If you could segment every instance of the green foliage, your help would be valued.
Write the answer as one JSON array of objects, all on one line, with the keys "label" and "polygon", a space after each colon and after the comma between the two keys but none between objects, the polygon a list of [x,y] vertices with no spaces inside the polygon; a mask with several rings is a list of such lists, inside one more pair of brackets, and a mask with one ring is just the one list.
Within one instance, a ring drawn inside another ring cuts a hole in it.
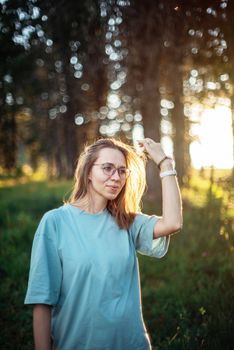
[{"label": "green foliage", "polygon": [[[233,239],[231,229],[231,211],[227,207],[228,201],[231,191],[231,183],[222,186],[222,196],[220,197],[220,187],[218,183],[210,189],[209,184],[201,186],[199,190],[199,183],[196,179],[197,190],[192,184],[189,193],[186,189],[186,199],[184,205],[184,227],[182,232],[171,237],[171,243],[168,254],[164,258],[159,260],[138,254],[141,276],[143,311],[145,321],[153,346],[153,350],[192,350],[203,349],[210,350],[231,349],[234,341],[234,306]],[[0,341],[0,347],[5,350],[16,349],[28,350],[33,348],[31,308],[23,305],[27,286],[28,272],[32,239],[40,218],[45,211],[61,205],[64,197],[72,187],[70,182],[55,182],[51,183],[29,183],[0,189],[0,226],[1,230],[0,243],[1,250],[0,261],[1,294],[0,307],[2,314],[0,321],[1,336]],[[197,204],[194,191],[200,190],[200,197],[204,199]],[[145,203],[143,212],[150,212],[150,203]]]},{"label": "green foliage", "polygon": [[1,334],[0,341],[0,348],[5,350],[16,349],[30,350],[33,348],[32,341],[32,319],[30,307],[25,307],[23,303],[25,295],[27,283],[32,239],[41,216],[44,212],[62,204],[63,198],[72,185],[69,182],[59,183],[33,183],[9,187],[0,189],[0,227],[1,231],[0,240],[0,247],[1,251],[0,258],[0,276],[1,280],[0,305],[1,314],[0,323]]},{"label": "green foliage", "polygon": [[[227,350],[233,348],[234,334],[234,306],[232,302],[234,295],[234,278],[233,265],[234,261],[233,248],[233,233],[231,225],[232,209],[230,201],[233,196],[233,188],[230,179],[226,179],[225,186],[218,181],[214,184],[209,185],[209,181],[204,179],[199,188],[199,177],[194,177],[190,187],[185,191],[186,197],[184,208],[184,223],[182,232],[171,237],[171,243],[168,254],[159,262],[152,258],[146,258],[139,255],[141,275],[143,310],[152,342],[155,346],[153,350],[171,349],[175,350],[190,349],[211,349],[215,350],[223,349]],[[195,201],[199,192],[199,202]]]}]

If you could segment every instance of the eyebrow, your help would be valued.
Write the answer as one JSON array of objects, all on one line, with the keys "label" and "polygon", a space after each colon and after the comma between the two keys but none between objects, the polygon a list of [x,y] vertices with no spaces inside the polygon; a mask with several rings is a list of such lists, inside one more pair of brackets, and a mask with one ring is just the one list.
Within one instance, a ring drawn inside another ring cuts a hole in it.
[{"label": "eyebrow", "polygon": [[[105,165],[106,164],[115,166],[115,164],[110,162],[104,162],[103,164]],[[121,165],[117,168],[126,168],[126,166],[125,165]]]}]

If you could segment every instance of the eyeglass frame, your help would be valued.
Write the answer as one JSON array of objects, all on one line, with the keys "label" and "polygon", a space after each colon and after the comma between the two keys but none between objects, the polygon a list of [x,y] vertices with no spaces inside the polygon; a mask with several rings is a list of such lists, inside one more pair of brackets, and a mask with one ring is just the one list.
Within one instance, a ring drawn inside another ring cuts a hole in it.
[{"label": "eyeglass frame", "polygon": [[[112,177],[116,172],[117,171],[120,178],[121,179],[126,180],[130,175],[131,171],[132,170],[123,166],[116,168],[114,164],[112,163],[107,162],[105,163],[94,163],[93,166],[96,165],[98,165],[103,166],[101,168],[104,174],[109,177]],[[103,167],[104,165],[108,165],[113,167],[113,173],[110,175],[106,174]],[[127,170],[127,172],[123,178],[120,173],[120,169],[124,169],[126,172]]]}]

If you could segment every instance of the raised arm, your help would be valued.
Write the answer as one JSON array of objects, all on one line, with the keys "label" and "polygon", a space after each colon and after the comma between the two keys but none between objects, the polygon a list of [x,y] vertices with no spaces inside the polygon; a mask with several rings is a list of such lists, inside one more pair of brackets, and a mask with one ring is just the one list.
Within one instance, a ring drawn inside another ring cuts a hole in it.
[{"label": "raised arm", "polygon": [[166,236],[174,233],[180,230],[182,227],[183,218],[182,217],[182,201],[177,179],[175,175],[173,175],[173,164],[172,159],[168,158],[164,159],[166,156],[162,148],[160,143],[157,143],[147,137],[146,139],[139,141],[140,146],[144,147],[145,151],[147,152],[150,157],[157,165],[160,164],[160,171],[162,183],[162,216],[156,223],[154,229],[154,238],[157,238],[161,236]]},{"label": "raised arm", "polygon": [[42,304],[36,304],[33,308],[33,330],[34,336],[35,350],[52,350],[51,337],[51,306]]}]

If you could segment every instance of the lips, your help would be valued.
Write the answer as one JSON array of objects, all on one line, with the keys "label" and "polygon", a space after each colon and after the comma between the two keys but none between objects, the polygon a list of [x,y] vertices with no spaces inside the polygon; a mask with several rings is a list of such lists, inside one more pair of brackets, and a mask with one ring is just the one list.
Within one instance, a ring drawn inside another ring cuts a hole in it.
[{"label": "lips", "polygon": [[115,191],[119,189],[119,187],[117,186],[108,186],[107,187],[111,189],[109,190]]}]

